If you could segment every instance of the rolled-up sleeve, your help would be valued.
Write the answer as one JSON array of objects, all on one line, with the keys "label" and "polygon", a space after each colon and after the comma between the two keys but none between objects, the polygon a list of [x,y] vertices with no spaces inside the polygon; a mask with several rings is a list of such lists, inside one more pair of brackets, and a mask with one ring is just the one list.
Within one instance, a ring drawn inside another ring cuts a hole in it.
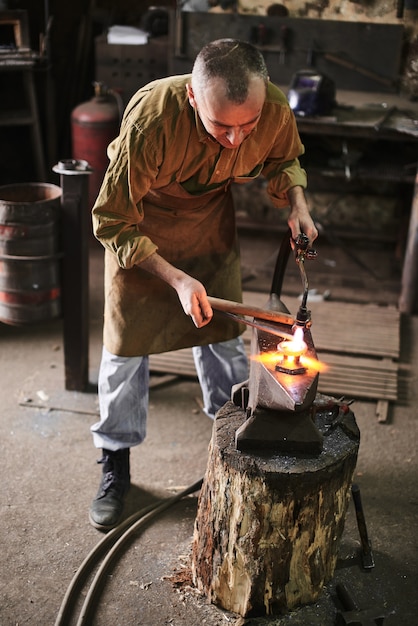
[{"label": "rolled-up sleeve", "polygon": [[[305,189],[307,185],[307,178],[305,170],[301,167],[298,158],[276,165],[270,164],[263,170],[268,181],[267,190],[273,205],[279,208],[287,207],[289,204],[287,193],[289,189],[296,186],[300,186]],[[269,174],[264,172],[268,168]]]},{"label": "rolled-up sleeve", "polygon": [[149,144],[154,142],[148,142],[138,126],[134,124],[125,124],[126,128],[122,127],[120,136],[110,144],[108,151],[110,163],[98,196],[92,211],[93,227],[94,235],[104,246],[115,254],[121,268],[130,268],[144,260],[157,250],[157,246],[147,237],[141,234],[140,225],[144,218],[142,199],[150,188],[158,168],[158,157]]}]

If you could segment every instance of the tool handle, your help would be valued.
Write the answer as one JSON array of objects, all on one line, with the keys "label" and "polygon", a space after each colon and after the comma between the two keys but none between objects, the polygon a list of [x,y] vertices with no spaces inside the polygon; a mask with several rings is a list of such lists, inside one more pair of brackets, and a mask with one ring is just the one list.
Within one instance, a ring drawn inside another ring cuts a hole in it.
[{"label": "tool handle", "polygon": [[209,303],[213,309],[229,313],[234,313],[240,315],[247,315],[256,318],[266,320],[273,322],[286,324],[292,326],[294,323],[294,318],[290,315],[276,311],[261,308],[219,298],[208,296]]},{"label": "tool handle", "polygon": [[354,503],[357,521],[363,552],[366,554],[370,552],[370,545],[364,513],[361,498],[359,485],[353,484],[351,489]]},{"label": "tool handle", "polygon": [[376,73],[349,60],[337,55],[330,53],[325,53],[323,56],[326,60],[331,62],[342,66],[352,70],[370,78],[382,84],[389,86],[393,86],[393,81]]}]

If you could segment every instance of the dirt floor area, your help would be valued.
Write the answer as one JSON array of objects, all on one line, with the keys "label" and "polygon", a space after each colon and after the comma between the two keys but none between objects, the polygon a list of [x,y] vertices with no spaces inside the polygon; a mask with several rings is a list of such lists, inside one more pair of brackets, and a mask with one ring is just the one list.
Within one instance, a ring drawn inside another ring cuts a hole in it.
[{"label": "dirt floor area", "polygon": [[[90,269],[91,300],[90,331],[90,392],[65,392],[63,358],[62,325],[60,319],[22,328],[0,323],[0,407],[1,469],[0,516],[1,532],[0,626],[70,624],[109,626],[195,626],[248,625],[267,626],[333,626],[340,608],[334,592],[339,581],[350,587],[368,623],[374,624],[373,617],[385,616],[384,626],[416,626],[418,610],[416,587],[418,559],[416,534],[418,505],[417,492],[418,317],[402,318],[401,333],[400,384],[405,391],[402,400],[391,404],[388,422],[381,424],[376,419],[376,402],[356,401],[353,408],[361,433],[361,443],[355,477],[361,491],[376,567],[367,571],[362,568],[358,553],[360,544],[354,509],[349,507],[334,577],[326,585],[318,601],[282,616],[245,618],[210,604],[194,590],[190,578],[190,552],[198,493],[194,493],[173,504],[141,528],[117,550],[94,602],[94,614],[77,623],[95,568],[91,570],[73,603],[74,612],[67,619],[56,622],[69,584],[87,556],[104,536],[88,524],[88,506],[98,487],[101,468],[95,464],[101,453],[93,447],[89,428],[98,415],[96,387],[101,345],[102,311],[102,255],[100,249],[92,245]],[[169,384],[155,386],[151,391],[147,440],[132,452],[132,484],[124,517],[160,500],[170,498],[201,478],[205,472],[212,422],[201,412],[200,391],[197,381],[179,378]],[[359,302],[397,303],[400,280],[399,268],[386,250],[357,249],[361,264],[338,247],[319,246],[320,256],[309,271],[310,283],[321,294],[328,290],[332,299]],[[246,237],[242,241],[243,273],[245,288],[268,292],[278,243],[271,236]],[[283,293],[297,294],[300,287],[297,271],[291,268]]]}]

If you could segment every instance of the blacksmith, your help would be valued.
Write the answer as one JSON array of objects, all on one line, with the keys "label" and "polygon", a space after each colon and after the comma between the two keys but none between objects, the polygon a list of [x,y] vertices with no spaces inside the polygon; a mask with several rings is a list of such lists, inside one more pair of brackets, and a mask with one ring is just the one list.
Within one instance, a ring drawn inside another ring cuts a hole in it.
[{"label": "blacksmith", "polygon": [[293,115],[283,93],[269,81],[268,72],[261,53],[249,43],[223,38],[206,45],[196,58],[191,75],[173,76],[155,81],[138,90],[126,107],[119,135],[109,146],[109,166],[93,211],[94,234],[105,248],[105,297],[104,344],[99,379],[100,421],[92,426],[94,445],[103,450],[103,474],[98,493],[90,508],[90,521],[97,529],[108,530],[118,523],[130,482],[129,451],[145,439],[148,402],[148,355],[192,346],[206,413],[211,418],[230,397],[231,386],[248,378],[247,360],[241,336],[242,326],[231,320],[215,321],[207,295],[241,302],[240,264],[230,183],[246,183],[261,175],[267,179],[269,196],[277,209],[288,208],[288,223],[295,238],[302,231],[313,241],[317,235],[305,198],[306,176],[297,158],[304,152]]}]

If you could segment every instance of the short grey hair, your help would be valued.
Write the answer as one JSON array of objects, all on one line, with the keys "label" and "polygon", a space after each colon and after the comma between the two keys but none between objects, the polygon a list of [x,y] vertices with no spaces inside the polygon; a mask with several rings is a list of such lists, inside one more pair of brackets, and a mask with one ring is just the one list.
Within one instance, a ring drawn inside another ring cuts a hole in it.
[{"label": "short grey hair", "polygon": [[207,88],[207,83],[210,79],[219,77],[225,80],[226,93],[228,100],[237,104],[243,104],[248,96],[249,81],[252,76],[256,76],[262,79],[267,87],[269,77],[265,61],[260,51],[250,43],[234,39],[226,38],[214,41],[204,46],[197,56],[193,66],[192,75],[192,87],[197,96]]}]

